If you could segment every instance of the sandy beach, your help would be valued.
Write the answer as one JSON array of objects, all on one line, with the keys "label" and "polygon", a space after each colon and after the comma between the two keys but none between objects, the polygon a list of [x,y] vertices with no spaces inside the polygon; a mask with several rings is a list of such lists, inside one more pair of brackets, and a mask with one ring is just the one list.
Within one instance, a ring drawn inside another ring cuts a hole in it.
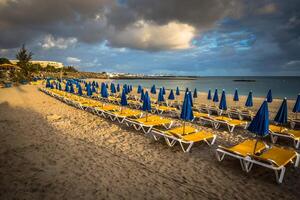
[{"label": "sandy beach", "polygon": [[[190,153],[183,153],[178,145],[170,149],[163,141],[157,142],[137,131],[67,105],[39,91],[37,86],[25,85],[6,89],[0,89],[0,199],[162,199],[295,199],[299,199],[300,170],[289,166],[286,172],[284,182],[280,185],[276,184],[273,171],[256,166],[247,174],[241,170],[238,160],[228,158],[219,164],[215,157],[215,148],[219,145],[232,145],[250,136],[242,129],[229,133],[225,129],[215,130],[205,127],[209,131],[216,133],[218,137],[216,144],[211,148],[203,144],[194,146]],[[282,101],[276,99],[270,106],[271,118],[277,110]],[[254,99],[255,107],[259,106],[260,99]],[[289,110],[290,112],[293,101],[289,101]],[[245,97],[241,97],[243,103]]]}]

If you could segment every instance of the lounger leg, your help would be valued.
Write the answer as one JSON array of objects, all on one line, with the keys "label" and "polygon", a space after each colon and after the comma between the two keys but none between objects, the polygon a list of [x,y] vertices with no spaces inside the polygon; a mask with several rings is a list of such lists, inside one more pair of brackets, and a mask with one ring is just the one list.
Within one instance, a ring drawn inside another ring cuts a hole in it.
[{"label": "lounger leg", "polygon": [[296,149],[298,149],[300,145],[300,140],[294,140],[294,145]]},{"label": "lounger leg", "polygon": [[189,152],[194,143],[195,142],[191,142],[186,149],[184,147],[182,143],[183,142],[179,142],[182,149],[185,153]]},{"label": "lounger leg", "polygon": [[139,130],[143,127],[135,124],[133,124],[133,125],[133,126],[135,130]]},{"label": "lounger leg", "polygon": [[278,184],[282,183],[284,176],[286,168],[284,167],[280,170],[275,170],[276,179],[277,183],[280,183]]},{"label": "lounger leg", "polygon": [[235,126],[230,127],[230,125],[226,125],[228,126],[228,131],[229,129],[230,133],[232,133],[235,127]]},{"label": "lounger leg", "polygon": [[131,124],[127,121],[125,121],[126,126],[130,127]]},{"label": "lounger leg", "polygon": [[272,144],[273,143],[277,143],[276,142],[278,138],[278,136],[276,136],[271,133],[270,135],[271,139]]},{"label": "lounger leg", "polygon": [[216,150],[216,153],[215,154],[218,161],[220,162],[224,159],[225,155],[225,153],[222,153],[222,155],[220,155],[220,152]]},{"label": "lounger leg", "polygon": [[251,162],[246,160],[242,161],[244,162],[244,168],[245,166],[244,171],[246,171],[247,173],[250,172],[253,166],[253,162]]},{"label": "lounger leg", "polygon": [[240,120],[243,120],[243,116],[239,114],[238,116]]},{"label": "lounger leg", "polygon": [[241,159],[239,159],[241,167],[243,171],[247,171],[246,163]]},{"label": "lounger leg", "polygon": [[173,123],[173,122],[172,120],[169,126],[166,126],[164,125],[165,128],[170,129],[172,127]]},{"label": "lounger leg", "polygon": [[292,122],[290,123],[291,129],[294,129],[295,128],[295,124],[297,123],[294,122]]},{"label": "lounger leg", "polygon": [[112,121],[114,121],[118,118],[115,116],[111,115],[109,116]]},{"label": "lounger leg", "polygon": [[211,146],[215,143],[217,136],[215,135],[210,143],[209,142],[205,140],[209,146]]},{"label": "lounger leg", "polygon": [[101,115],[100,111],[96,110],[95,111],[98,116],[102,116]]},{"label": "lounger leg", "polygon": [[158,141],[160,138],[160,136],[158,136],[152,133],[152,135],[155,141]]},{"label": "lounger leg", "polygon": [[216,128],[214,129],[219,129],[220,125],[220,123],[212,123],[215,125],[212,125]]},{"label": "lounger leg", "polygon": [[300,156],[297,152],[296,160],[294,166],[297,167],[299,166],[300,158]]},{"label": "lounger leg", "polygon": [[119,123],[123,123],[125,119],[126,118],[118,118]]},{"label": "lounger leg", "polygon": [[169,147],[173,147],[176,143],[176,140],[174,140],[170,141],[170,139],[166,137],[164,137],[166,142]]},{"label": "lounger leg", "polygon": [[145,134],[148,134],[152,129],[152,127],[147,128],[149,129],[143,127],[142,125],[141,127],[142,129]]}]

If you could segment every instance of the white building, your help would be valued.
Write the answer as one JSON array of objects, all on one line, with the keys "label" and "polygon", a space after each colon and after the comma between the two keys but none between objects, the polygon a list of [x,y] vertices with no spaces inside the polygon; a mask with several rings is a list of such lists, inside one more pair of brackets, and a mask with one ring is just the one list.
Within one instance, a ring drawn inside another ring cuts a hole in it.
[{"label": "white building", "polygon": [[[32,60],[34,61],[29,61],[33,64],[40,64],[42,68],[43,67],[44,68],[48,66],[49,65],[54,67],[55,68],[63,68],[64,64],[63,66],[63,63],[54,61],[44,61]],[[17,64],[18,60],[11,60],[9,61],[13,64]]]}]

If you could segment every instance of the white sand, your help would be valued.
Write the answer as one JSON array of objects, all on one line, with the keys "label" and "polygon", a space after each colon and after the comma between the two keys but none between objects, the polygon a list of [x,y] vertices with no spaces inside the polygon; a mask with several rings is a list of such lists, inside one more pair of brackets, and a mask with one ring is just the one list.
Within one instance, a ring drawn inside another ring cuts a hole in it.
[{"label": "white sand", "polygon": [[[36,86],[27,85],[6,89],[0,89],[0,199],[184,199],[298,199],[300,194],[299,188],[300,180],[300,169],[288,168],[283,185],[276,185],[274,172],[260,167],[255,167],[248,175],[241,170],[238,160],[228,159],[219,164],[214,156],[215,146],[211,148],[204,144],[194,146],[191,153],[184,154],[178,145],[170,149],[163,141],[157,142],[141,133],[104,119],[66,105],[38,91]],[[217,133],[219,137],[215,145],[233,143],[246,137],[242,130],[232,134],[208,129]]]}]

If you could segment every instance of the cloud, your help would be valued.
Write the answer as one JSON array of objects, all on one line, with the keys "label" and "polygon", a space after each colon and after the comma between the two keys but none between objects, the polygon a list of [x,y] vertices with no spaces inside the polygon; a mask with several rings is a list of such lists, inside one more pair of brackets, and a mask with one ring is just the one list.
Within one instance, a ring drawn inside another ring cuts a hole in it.
[{"label": "cloud", "polygon": [[129,47],[130,48],[139,49],[164,50],[171,50],[186,49],[191,47],[190,43],[196,33],[196,29],[192,26],[176,22],[171,22],[165,25],[159,25],[152,23],[146,22],[141,20],[128,27],[122,31],[117,34],[113,34],[110,44],[113,46]]},{"label": "cloud", "polygon": [[[241,14],[242,3],[238,0],[191,0],[187,1],[177,0],[151,0],[153,1],[139,0],[113,1],[109,0],[88,0],[84,1],[78,0],[54,0],[50,1],[46,0],[6,0],[5,3],[0,4],[0,48],[14,48],[19,46],[23,43],[29,43],[34,42],[36,38],[44,37],[48,35],[53,35],[58,38],[77,38],[78,42],[96,44],[105,40],[114,46],[119,47],[127,47],[153,51],[154,50],[161,50],[180,49],[189,47],[188,42],[191,34],[194,35],[194,32],[201,32],[212,28],[216,26],[216,22],[226,16],[236,17]],[[167,34],[172,37],[170,30],[179,28],[177,27],[184,27],[182,38],[179,40],[179,35],[175,36],[175,43],[157,38],[156,42],[151,39],[142,45],[141,38],[136,35],[140,33],[150,32],[150,38],[162,32],[165,40]],[[125,42],[124,36],[130,33],[136,36]],[[136,27],[141,21],[145,22],[143,27]],[[49,43],[53,43],[53,39],[48,37]],[[46,43],[46,47],[52,47]],[[150,41],[156,43],[152,45]],[[155,31],[156,27],[159,31]]]},{"label": "cloud", "polygon": [[77,64],[81,62],[82,61],[78,58],[74,57],[67,57],[66,60],[69,64]]},{"label": "cloud", "polygon": [[257,13],[260,14],[272,14],[278,11],[278,9],[276,5],[277,4],[272,3],[268,3],[270,4],[267,4],[264,6],[260,8],[258,8]]},{"label": "cloud", "polygon": [[291,67],[300,66],[300,60],[293,60],[288,62],[284,65],[287,67]]},{"label": "cloud", "polygon": [[177,21],[181,23],[186,23],[195,26],[200,29],[208,28],[213,26],[219,20],[226,16],[229,17],[239,17],[241,14],[243,9],[243,5],[242,1],[236,0],[191,0],[187,1],[177,0],[150,0],[126,0],[126,6],[130,12],[134,12],[138,18],[141,18],[147,20],[154,21],[159,24],[166,24],[172,21]]},{"label": "cloud", "polygon": [[77,39],[73,37],[69,38],[56,38],[56,39],[51,35],[47,35],[44,39],[40,44],[44,49],[56,48],[61,49],[65,49],[77,43]]}]

